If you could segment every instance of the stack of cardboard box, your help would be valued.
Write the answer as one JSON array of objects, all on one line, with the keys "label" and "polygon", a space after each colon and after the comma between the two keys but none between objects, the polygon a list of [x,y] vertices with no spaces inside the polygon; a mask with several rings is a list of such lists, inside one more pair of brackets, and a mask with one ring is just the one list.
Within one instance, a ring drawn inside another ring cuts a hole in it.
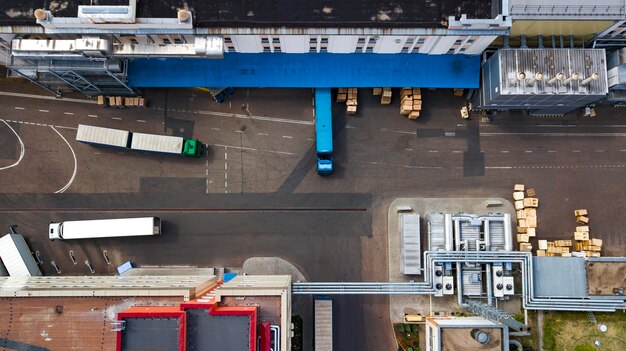
[{"label": "stack of cardboard box", "polygon": [[538,240],[538,245],[537,256],[554,256],[571,257],[570,247],[572,244],[571,240],[558,240],[552,241],[542,240]]},{"label": "stack of cardboard box", "polygon": [[339,88],[336,100],[337,103],[346,102],[347,98],[347,88]]},{"label": "stack of cardboard box", "polygon": [[534,189],[530,188],[526,190],[524,184],[516,184],[514,187],[513,197],[515,202],[516,215],[517,219],[517,240],[520,245],[520,251],[528,251],[532,250],[532,246],[529,242],[531,238],[536,236],[538,199],[533,196],[536,196]]},{"label": "stack of cardboard box", "polygon": [[575,242],[574,244],[574,248],[577,252],[577,256],[584,257],[601,257],[602,241],[603,240],[599,239],[590,238],[588,222],[589,223],[588,211],[585,209],[579,209],[574,211],[574,213],[577,223],[584,225],[577,226],[574,235]]},{"label": "stack of cardboard box", "polygon": [[391,102],[392,93],[391,88],[382,88],[381,98],[381,102],[379,103],[386,105],[390,104]]},{"label": "stack of cardboard box", "polygon": [[420,116],[420,112],[422,108],[421,92],[420,88],[403,88],[401,91],[401,97],[400,114],[405,115],[410,119],[416,119]]},{"label": "stack of cardboard box", "polygon": [[455,88],[454,91],[454,96],[461,97],[463,96],[464,90],[465,89],[459,88]]},{"label": "stack of cardboard box", "polygon": [[132,97],[110,96],[108,97],[100,95],[101,96],[97,96],[97,102],[99,106],[108,107],[108,106],[121,108],[122,107],[145,107],[145,99],[141,97]]},{"label": "stack of cardboard box", "polygon": [[355,115],[357,111],[357,88],[348,88],[347,91],[346,109],[346,113],[350,115]]}]

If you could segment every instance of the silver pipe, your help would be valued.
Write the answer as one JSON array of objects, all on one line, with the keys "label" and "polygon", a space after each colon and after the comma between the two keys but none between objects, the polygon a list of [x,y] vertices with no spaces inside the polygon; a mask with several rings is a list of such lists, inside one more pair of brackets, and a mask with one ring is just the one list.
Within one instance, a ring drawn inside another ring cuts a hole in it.
[{"label": "silver pipe", "polygon": [[445,214],[444,217],[444,226],[445,246],[445,250],[448,251],[452,251],[453,249],[453,243],[452,222],[452,218],[451,214]]},{"label": "silver pipe", "polygon": [[486,277],[487,281],[486,285],[487,291],[487,301],[488,305],[492,305],[493,296],[492,285],[491,264],[487,264],[485,265],[486,271]]}]

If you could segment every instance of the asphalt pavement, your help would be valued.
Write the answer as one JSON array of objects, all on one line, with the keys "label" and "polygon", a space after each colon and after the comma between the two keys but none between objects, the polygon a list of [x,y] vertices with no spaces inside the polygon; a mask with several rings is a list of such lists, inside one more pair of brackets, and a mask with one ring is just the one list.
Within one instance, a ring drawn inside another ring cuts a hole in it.
[{"label": "asphalt pavement", "polygon": [[[520,183],[535,188],[540,199],[538,238],[559,239],[570,237],[575,225],[572,210],[586,207],[590,212],[592,236],[605,239],[604,254],[624,255],[626,244],[622,229],[626,224],[626,176],[626,127],[623,110],[599,106],[597,118],[584,117],[578,112],[562,117],[529,117],[520,112],[500,113],[490,124],[460,119],[458,110],[464,102],[447,90],[423,90],[423,110],[421,118],[413,122],[398,114],[397,90],[390,106],[380,105],[369,89],[360,89],[357,116],[346,116],[343,104],[333,104],[333,119],[336,171],[330,178],[315,174],[313,96],[311,89],[239,89],[230,101],[219,105],[204,93],[191,89],[158,89],[146,91],[147,109],[116,109],[99,107],[90,98],[54,99],[24,84],[0,82],[0,226],[16,225],[44,261],[43,272],[56,274],[49,262],[54,258],[64,274],[91,274],[83,261],[87,258],[99,273],[113,273],[116,264],[129,260],[139,264],[219,266],[239,265],[250,256],[280,256],[295,264],[312,281],[385,281],[387,270],[367,263],[385,256],[386,218],[378,213],[379,204],[396,197],[511,197],[513,184]],[[79,123],[136,131],[198,138],[208,145],[205,157],[194,159],[94,147],[75,142],[75,129]],[[126,238],[122,240],[48,241],[46,227],[50,221],[86,218],[102,218],[156,214],[164,219],[164,234],[157,238]],[[365,297],[336,299],[337,310],[345,312],[337,324],[344,333],[336,340],[341,350],[387,350],[393,339],[370,332],[388,329],[387,298]],[[80,260],[75,266],[68,257],[70,249]],[[107,266],[101,251],[106,250],[112,262]]]}]

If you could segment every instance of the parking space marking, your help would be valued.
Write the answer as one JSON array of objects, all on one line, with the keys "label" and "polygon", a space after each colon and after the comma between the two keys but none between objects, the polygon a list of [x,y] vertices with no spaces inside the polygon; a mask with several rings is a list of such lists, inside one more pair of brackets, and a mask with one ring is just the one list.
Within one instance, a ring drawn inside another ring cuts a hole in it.
[{"label": "parking space marking", "polygon": [[49,111],[50,110],[40,109],[39,108],[39,112],[48,113]]},{"label": "parking space marking", "polygon": [[76,155],[72,147],[65,137],[53,126],[49,127],[56,132],[64,141],[70,149],[71,152],[73,157],[74,165],[74,169],[71,177],[67,184],[63,187],[55,192],[56,193],[62,193],[64,192],[70,187],[74,180],[77,172],[77,160]]},{"label": "parking space marking", "polygon": [[0,167],[0,170],[3,170],[11,168],[17,166],[22,160],[24,156],[25,152],[25,148],[24,144],[22,140],[16,131],[4,120],[1,121],[15,134],[20,145],[20,155],[17,161],[11,165],[3,167]]},{"label": "parking space marking", "polygon": [[19,110],[25,110],[25,108],[23,107],[16,107],[18,106],[14,107],[14,109]]}]

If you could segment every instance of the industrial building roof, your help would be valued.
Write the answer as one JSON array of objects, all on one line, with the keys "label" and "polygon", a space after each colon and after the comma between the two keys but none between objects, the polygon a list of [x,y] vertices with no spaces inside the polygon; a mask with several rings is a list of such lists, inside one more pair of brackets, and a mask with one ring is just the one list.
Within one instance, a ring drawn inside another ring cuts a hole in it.
[{"label": "industrial building roof", "polygon": [[[176,18],[176,9],[185,8],[192,11],[194,18],[194,26],[199,27],[385,27],[411,27],[440,28],[447,27],[448,16],[459,16],[464,13],[470,18],[485,19],[495,17],[499,11],[500,1],[488,0],[426,0],[422,1],[406,0],[397,0],[392,2],[381,0],[344,0],[340,1],[280,0],[239,1],[234,0],[189,0],[185,1],[137,1],[137,17],[160,18]],[[34,10],[40,8],[50,10],[55,17],[77,17],[78,5],[96,5],[128,5],[128,0],[72,1],[51,1],[35,0],[33,1],[8,1],[0,2],[0,25],[35,25]]]},{"label": "industrial building roof", "polygon": [[533,257],[533,269],[534,279],[533,284],[535,297],[587,297],[587,282],[585,262],[585,258],[571,257]]}]

